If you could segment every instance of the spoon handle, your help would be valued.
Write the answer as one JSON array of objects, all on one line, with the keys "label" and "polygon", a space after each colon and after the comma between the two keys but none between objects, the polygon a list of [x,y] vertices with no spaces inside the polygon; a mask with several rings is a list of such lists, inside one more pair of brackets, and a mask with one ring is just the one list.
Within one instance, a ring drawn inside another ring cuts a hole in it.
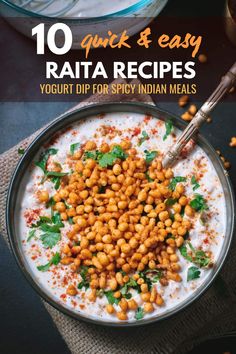
[{"label": "spoon handle", "polygon": [[188,142],[198,131],[200,127],[207,119],[210,113],[222,98],[226,92],[228,92],[234,84],[236,80],[236,61],[234,64],[224,77],[223,75],[221,82],[213,93],[198,111],[186,128],[183,132],[179,137],[176,142],[170,149],[165,156],[163,160],[163,166],[166,168],[171,166],[175,163],[181,152],[184,147]]}]

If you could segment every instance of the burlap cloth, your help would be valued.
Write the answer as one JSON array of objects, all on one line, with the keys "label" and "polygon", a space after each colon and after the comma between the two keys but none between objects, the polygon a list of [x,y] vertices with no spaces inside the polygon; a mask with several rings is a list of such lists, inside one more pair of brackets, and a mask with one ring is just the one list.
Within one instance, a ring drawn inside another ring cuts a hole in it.
[{"label": "burlap cloth", "polygon": [[[44,302],[45,306],[69,348],[73,354],[106,354],[151,353],[165,354],[170,353],[184,353],[204,338],[225,333],[236,329],[236,245],[234,241],[232,249],[225,265],[218,279],[210,289],[197,301],[192,305],[177,315],[168,320],[155,324],[144,327],[131,329],[117,329],[101,327],[74,320],[61,313],[48,304]],[[16,165],[19,159],[18,150],[19,147],[26,147],[40,131],[40,130],[6,152],[0,155],[0,210],[5,210],[6,198],[9,180]],[[125,96],[113,95],[112,98],[109,96],[97,96],[85,101],[74,108],[96,102],[117,101],[127,101],[129,97]],[[0,217],[0,232],[8,244],[5,221],[5,216],[3,212]],[[146,102],[151,102],[150,96],[140,96],[136,95],[135,100]]]}]

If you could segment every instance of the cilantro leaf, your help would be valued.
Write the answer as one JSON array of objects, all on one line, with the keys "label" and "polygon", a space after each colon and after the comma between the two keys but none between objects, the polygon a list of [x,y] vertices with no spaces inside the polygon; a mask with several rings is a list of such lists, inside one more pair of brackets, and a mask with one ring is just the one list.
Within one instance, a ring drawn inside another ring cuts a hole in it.
[{"label": "cilantro leaf", "polygon": [[45,272],[49,270],[51,264],[50,263],[49,261],[48,263],[47,263],[44,265],[37,266],[37,269],[40,271]]},{"label": "cilantro leaf", "polygon": [[146,131],[142,131],[142,137],[139,139],[138,146],[141,146],[143,142],[149,139],[149,137]]},{"label": "cilantro leaf", "polygon": [[102,155],[100,159],[99,157],[99,161],[98,161],[100,166],[103,167],[112,166],[114,162],[116,159],[116,157],[111,153],[106,153]]},{"label": "cilantro leaf", "polygon": [[187,181],[186,180],[186,177],[176,176],[177,177],[173,177],[169,185],[169,189],[172,191],[174,191],[178,183],[183,182]]},{"label": "cilantro leaf", "polygon": [[50,148],[40,155],[40,158],[38,162],[35,162],[35,165],[42,169],[45,174],[46,170],[47,161],[50,155],[54,155],[57,154],[58,150],[59,149],[51,148]]},{"label": "cilantro leaf", "polygon": [[156,151],[151,151],[145,150],[144,152],[146,156],[145,159],[146,163],[149,164],[155,159],[158,154],[158,152]]},{"label": "cilantro leaf", "polygon": [[125,284],[120,290],[120,291],[123,296],[123,297],[127,298],[127,294],[129,299],[129,295],[130,296],[128,292],[130,288],[132,288],[138,291],[139,293],[140,291],[140,287],[137,283],[133,278],[130,278],[128,282],[126,283]]},{"label": "cilantro leaf", "polygon": [[197,211],[203,212],[204,211],[209,209],[208,205],[207,205],[206,201],[203,196],[199,194],[195,194],[195,198],[190,202],[190,206]]},{"label": "cilantro leaf", "polygon": [[44,272],[48,271],[50,267],[53,263],[53,265],[58,265],[61,259],[60,255],[57,251],[54,256],[53,256],[49,262],[44,265],[39,266],[36,268],[40,271]]},{"label": "cilantro leaf", "polygon": [[52,263],[50,264],[58,265],[61,259],[60,255],[57,251],[54,256],[52,258],[50,262]]},{"label": "cilantro leaf", "polygon": [[154,181],[149,175],[148,171],[146,171],[145,174],[145,176],[148,181],[149,182],[153,182]]},{"label": "cilantro leaf", "polygon": [[88,267],[86,266],[81,266],[80,271],[80,275],[82,279],[82,280],[78,285],[78,289],[80,289],[81,290],[84,286],[85,290],[86,291],[89,287],[89,282],[87,277],[88,273]]},{"label": "cilantro leaf", "polygon": [[189,254],[188,256],[188,252],[186,244],[183,244],[179,249],[180,252],[182,256],[186,259],[191,262],[193,261],[193,259]]},{"label": "cilantro leaf", "polygon": [[50,248],[54,247],[61,238],[60,229],[65,225],[61,222],[61,218],[59,213],[57,213],[52,216],[52,220],[46,217],[43,218],[44,222],[40,223],[39,227],[40,227],[41,232],[42,230],[43,232],[40,236],[41,241],[42,241],[44,246]]},{"label": "cilantro leaf", "polygon": [[104,295],[105,295],[107,299],[109,304],[113,305],[114,304],[118,304],[120,300],[119,299],[114,297],[114,295],[113,291],[104,291]]},{"label": "cilantro leaf", "polygon": [[90,159],[97,160],[98,155],[98,151],[85,151],[84,153],[84,157],[85,161],[86,159]]},{"label": "cilantro leaf", "polygon": [[165,124],[166,132],[164,136],[163,135],[163,140],[164,142],[171,133],[173,129],[173,124],[171,120],[170,119],[166,121]]},{"label": "cilantro leaf", "polygon": [[193,185],[193,191],[194,191],[200,187],[200,185],[196,179],[196,177],[194,176],[192,176],[191,181],[191,185]]},{"label": "cilantro leaf", "polygon": [[51,223],[52,221],[51,219],[45,216],[40,216],[38,222],[37,220],[36,224],[32,224],[31,227],[31,228],[35,228],[39,227],[43,224],[47,223]]},{"label": "cilantro leaf", "polygon": [[[203,250],[195,249],[190,242],[188,242],[184,244],[179,248],[181,254],[184,258],[200,267],[200,268],[208,266],[211,260],[210,259]],[[190,249],[191,253],[188,253],[188,250],[187,245]]]},{"label": "cilantro leaf", "polygon": [[18,148],[18,153],[19,155],[23,155],[25,151],[26,150],[22,148]]},{"label": "cilantro leaf", "polygon": [[61,238],[61,237],[60,233],[52,232],[47,232],[43,234],[41,234],[40,239],[41,239],[44,246],[46,247],[53,248],[58,242]]},{"label": "cilantro leaf", "polygon": [[118,159],[125,160],[128,156],[119,145],[115,146],[114,146],[111,152],[105,153],[104,154],[100,153],[99,153],[97,157],[99,165],[102,167],[112,166],[116,159]]},{"label": "cilantro leaf", "polygon": [[137,320],[141,320],[144,316],[144,309],[140,307],[138,307],[137,311],[136,309],[135,318]]},{"label": "cilantro leaf", "polygon": [[46,176],[49,177],[63,177],[67,175],[69,174],[65,172],[58,172],[50,171],[46,171]]},{"label": "cilantro leaf", "polygon": [[32,230],[30,230],[29,233],[27,240],[28,243],[32,238],[36,237],[35,236],[36,230],[34,229]]},{"label": "cilantro leaf", "polygon": [[128,156],[128,154],[124,152],[124,150],[120,147],[122,146],[117,145],[115,146],[114,146],[111,152],[115,157],[121,159],[121,160],[125,160]]},{"label": "cilantro leaf", "polygon": [[200,278],[201,272],[197,267],[193,266],[191,266],[188,270],[187,277],[187,281],[189,281]]},{"label": "cilantro leaf", "polygon": [[71,217],[69,217],[68,220],[69,224],[72,225],[74,224],[73,218]]},{"label": "cilantro leaf", "polygon": [[54,206],[56,203],[53,197],[52,196],[46,204],[46,208],[48,208]]},{"label": "cilantro leaf", "polygon": [[71,144],[70,147],[70,151],[71,155],[74,155],[75,151],[79,148],[81,144],[79,143],[73,143],[75,144]]},{"label": "cilantro leaf", "polygon": [[166,205],[169,206],[173,206],[176,202],[177,204],[178,199],[174,198],[176,199],[172,198],[168,198],[165,202]]}]

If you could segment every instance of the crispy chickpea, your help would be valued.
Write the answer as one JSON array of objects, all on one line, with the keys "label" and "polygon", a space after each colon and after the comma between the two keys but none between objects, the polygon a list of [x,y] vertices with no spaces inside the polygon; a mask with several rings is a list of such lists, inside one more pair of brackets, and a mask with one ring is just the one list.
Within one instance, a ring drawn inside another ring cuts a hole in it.
[{"label": "crispy chickpea", "polygon": [[121,251],[126,254],[130,253],[131,249],[131,246],[127,243],[125,243],[121,245]]},{"label": "crispy chickpea", "polygon": [[113,279],[110,279],[109,284],[110,289],[114,291],[115,290],[117,289],[118,284],[116,279],[115,278],[111,278]]},{"label": "crispy chickpea", "polygon": [[74,285],[70,285],[67,289],[66,293],[71,296],[75,296],[77,294],[77,290]]},{"label": "crispy chickpea", "polygon": [[136,238],[134,237],[132,237],[129,241],[129,243],[132,249],[134,249],[138,246],[138,242]]},{"label": "crispy chickpea", "polygon": [[188,200],[186,196],[181,196],[178,202],[181,206],[186,206],[188,202]]},{"label": "crispy chickpea", "polygon": [[109,259],[107,255],[103,252],[98,252],[97,256],[98,260],[99,261],[101,265],[106,266],[109,264]]},{"label": "crispy chickpea", "polygon": [[132,299],[128,301],[128,309],[131,310],[135,310],[139,307],[138,306],[137,302],[133,299]]},{"label": "crispy chickpea", "polygon": [[119,307],[120,307],[122,311],[126,312],[128,308],[128,301],[127,303],[126,299],[122,298],[119,303]]},{"label": "crispy chickpea", "polygon": [[96,148],[96,143],[93,141],[87,141],[87,143],[85,145],[85,150],[92,151],[90,150],[95,150]]},{"label": "crispy chickpea", "polygon": [[110,304],[106,305],[106,310],[108,314],[113,314],[115,311],[114,307]]},{"label": "crispy chickpea", "polygon": [[160,221],[164,221],[168,219],[169,218],[169,214],[168,211],[163,211],[159,213],[159,217]]},{"label": "crispy chickpea", "polygon": [[144,310],[146,313],[150,313],[154,311],[154,308],[152,303],[150,302],[146,302],[144,305]]},{"label": "crispy chickpea", "polygon": [[58,202],[55,204],[55,208],[59,213],[60,211],[60,213],[65,211],[66,209],[66,207],[64,203],[62,202]]},{"label": "crispy chickpea", "polygon": [[116,175],[117,176],[121,174],[122,169],[120,165],[119,164],[115,164],[113,167],[113,171],[114,175]]},{"label": "crispy chickpea", "polygon": [[143,283],[145,284],[141,284],[141,288],[140,286],[141,290],[142,293],[147,293],[148,292],[148,288],[147,284]]},{"label": "crispy chickpea", "polygon": [[117,272],[116,275],[116,280],[119,285],[123,286],[124,283],[123,280],[122,274],[119,272]]},{"label": "crispy chickpea", "polygon": [[49,195],[48,191],[44,190],[45,191],[40,191],[38,194],[38,200],[43,203],[47,203],[49,200]]},{"label": "crispy chickpea", "polygon": [[161,295],[159,294],[158,293],[156,299],[156,303],[158,306],[162,306],[164,303],[164,301]]},{"label": "crispy chickpea", "polygon": [[138,200],[141,202],[145,201],[147,198],[147,192],[145,191],[141,191],[138,195]]},{"label": "crispy chickpea", "polygon": [[122,321],[129,319],[128,318],[126,313],[122,311],[118,312],[117,313],[117,318]]},{"label": "crispy chickpea", "polygon": [[128,223],[124,222],[122,224],[121,222],[118,226],[118,229],[122,232],[126,231],[129,227]]},{"label": "crispy chickpea", "polygon": [[141,299],[145,302],[150,302],[150,298],[151,296],[150,292],[146,292],[148,293],[141,293]]},{"label": "crispy chickpea", "polygon": [[185,214],[190,217],[194,216],[194,210],[190,205],[186,205],[185,210]]}]

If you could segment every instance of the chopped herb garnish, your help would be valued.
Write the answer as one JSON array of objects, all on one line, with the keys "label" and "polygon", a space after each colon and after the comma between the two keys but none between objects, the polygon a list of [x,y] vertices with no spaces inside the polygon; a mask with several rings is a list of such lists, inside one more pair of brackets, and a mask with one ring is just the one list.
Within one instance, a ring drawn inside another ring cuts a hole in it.
[{"label": "chopped herb garnish", "polygon": [[69,174],[67,173],[61,172],[47,171],[46,172],[46,176],[49,177],[63,177]]},{"label": "chopped herb garnish", "polygon": [[175,198],[168,198],[165,202],[166,205],[168,206],[172,206],[176,203],[177,203],[178,200]]},{"label": "chopped herb garnish", "polygon": [[[152,270],[151,269],[147,269],[139,273],[140,278],[143,278],[145,283],[147,284],[149,292],[151,290],[153,282],[154,283],[155,283],[160,280],[162,276],[162,272],[161,271],[156,269]],[[151,278],[146,275],[150,273],[150,274],[155,274],[155,276]]]},{"label": "chopped herb garnish", "polygon": [[128,156],[119,145],[116,146],[115,145],[111,152],[105,153],[106,154],[99,153],[98,157],[97,157],[99,165],[102,167],[112,166],[116,159],[118,159],[125,160]]},{"label": "chopped herb garnish", "polygon": [[118,304],[120,300],[120,299],[114,297],[114,292],[112,291],[104,291],[104,293],[107,299],[109,304],[113,305],[114,304]]},{"label": "chopped herb garnish", "polygon": [[78,289],[80,289],[81,290],[84,286],[85,290],[86,291],[89,287],[89,282],[87,277],[88,273],[88,267],[86,266],[81,266],[80,270],[80,274],[82,278],[82,280],[78,285]]},{"label": "chopped herb garnish", "polygon": [[148,181],[149,182],[153,182],[154,181],[149,175],[148,171],[146,171],[145,174],[145,176]]},{"label": "chopped herb garnish", "polygon": [[126,283],[125,284],[120,290],[121,293],[123,297],[127,297],[125,296],[127,295],[130,288],[132,288],[138,291],[139,293],[140,291],[140,287],[137,283],[133,278],[130,278],[128,282]]},{"label": "chopped herb garnish", "polygon": [[203,196],[199,194],[195,194],[195,198],[190,202],[190,206],[197,211],[202,212],[209,209],[207,204],[206,201]]},{"label": "chopped herb garnish", "polygon": [[44,272],[48,271],[50,267],[53,263],[53,265],[58,265],[61,259],[60,255],[57,251],[54,256],[52,258],[47,264],[43,265],[37,267],[38,270]]},{"label": "chopped herb garnish", "polygon": [[187,181],[186,180],[186,177],[176,176],[177,177],[173,177],[169,185],[169,189],[173,191],[174,191],[178,183],[183,182]]},{"label": "chopped herb garnish", "polygon": [[[211,260],[210,259],[206,254],[204,251],[197,249],[194,248],[190,242],[187,242],[181,246],[180,249],[179,248],[181,254],[184,258],[200,267],[200,268],[208,266]],[[188,247],[186,246],[189,246],[190,252],[188,252]]]},{"label": "chopped herb garnish", "polygon": [[47,161],[49,157],[49,156],[54,155],[56,155],[58,151],[58,149],[52,148],[51,148],[47,150],[43,153],[42,153],[38,162],[35,162],[35,165],[42,169],[45,175],[46,169]]},{"label": "chopped herb garnish", "polygon": [[18,148],[18,153],[19,155],[23,155],[25,151],[26,150],[22,148]]},{"label": "chopped herb garnish", "polygon": [[73,143],[75,144],[71,144],[70,147],[70,151],[71,155],[74,155],[75,151],[80,147],[80,143]]},{"label": "chopped herb garnish", "polygon": [[44,246],[47,247],[51,248],[57,244],[57,243],[61,238],[60,230],[64,225],[61,220],[60,214],[58,213],[57,213],[52,216],[52,219],[49,218],[44,216],[41,216],[39,221],[35,224],[30,227],[32,227],[36,228],[37,226],[43,233],[39,236],[42,241]]},{"label": "chopped herb garnish", "polygon": [[200,278],[201,272],[197,267],[193,266],[191,266],[188,270],[187,277],[187,281],[189,281]]},{"label": "chopped herb garnish", "polygon": [[36,230],[34,229],[32,230],[30,230],[28,235],[27,242],[28,242],[33,238],[35,237]]},{"label": "chopped herb garnish", "polygon": [[135,318],[137,320],[141,320],[144,316],[144,309],[140,307],[138,307],[137,311],[136,309]]},{"label": "chopped herb garnish", "polygon": [[74,224],[73,218],[71,217],[69,217],[68,220],[69,224],[72,225]]},{"label": "chopped herb garnish", "polygon": [[84,157],[85,161],[86,159],[90,159],[97,160],[98,152],[99,151],[85,151],[84,153]]},{"label": "chopped herb garnish", "polygon": [[106,191],[106,186],[100,186],[98,192],[100,194],[104,194]]},{"label": "chopped herb garnish", "polygon": [[48,208],[54,206],[56,203],[53,197],[52,196],[46,204],[46,208]]},{"label": "chopped herb garnish", "polygon": [[44,216],[40,216],[38,222],[37,220],[36,224],[31,224],[31,228],[35,228],[39,227],[43,224],[48,223],[52,223],[52,220],[48,217]]},{"label": "chopped herb garnish", "polygon": [[151,151],[145,150],[144,152],[146,156],[145,155],[145,160],[147,164],[149,164],[155,159],[158,154],[158,152],[156,151]]},{"label": "chopped herb garnish", "polygon": [[166,132],[164,136],[163,137],[164,142],[171,133],[173,129],[173,124],[171,120],[170,119],[166,121],[165,124]]},{"label": "chopped herb garnish", "polygon": [[140,146],[144,143],[143,142],[149,139],[149,137],[146,131],[142,131],[142,134],[141,138],[139,138],[138,146]]},{"label": "chopped herb garnish", "polygon": [[[68,173],[60,172],[48,171],[46,167],[47,165],[47,161],[49,157],[49,156],[57,154],[58,150],[59,149],[50,148],[52,149],[48,149],[44,154],[41,154],[40,160],[37,162],[35,162],[35,165],[42,169],[43,173],[44,171],[44,176],[41,183],[43,183],[47,178],[51,178],[52,182],[54,183],[54,187],[56,190],[59,189],[60,185],[60,181],[61,177],[68,175]],[[58,163],[54,163],[59,166],[61,165]]]},{"label": "chopped herb garnish", "polygon": [[106,153],[102,153],[98,151],[86,151],[84,154],[84,159],[86,159],[90,158],[96,161],[97,161],[100,166],[106,168],[104,167],[112,166],[114,163],[116,159],[118,159],[125,160],[128,156],[124,151],[119,145],[117,145],[113,147],[112,151]]},{"label": "chopped herb garnish", "polygon": [[194,191],[200,187],[200,185],[196,179],[196,177],[194,176],[192,176],[191,181],[191,183],[193,187],[193,191]]}]

